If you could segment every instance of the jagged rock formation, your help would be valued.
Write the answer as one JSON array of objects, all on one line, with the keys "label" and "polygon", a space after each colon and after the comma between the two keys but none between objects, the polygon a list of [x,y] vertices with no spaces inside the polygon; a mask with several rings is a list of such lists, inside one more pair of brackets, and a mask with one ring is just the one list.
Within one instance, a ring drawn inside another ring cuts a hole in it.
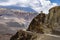
[{"label": "jagged rock formation", "polygon": [[[60,27],[60,6],[56,6],[58,7],[54,7],[49,10],[49,13],[47,17],[46,14],[42,13],[42,12],[33,19],[28,28],[26,31],[21,30],[17,32],[14,36],[12,36],[10,40],[42,40],[38,38],[41,38],[42,35],[39,34],[52,33],[54,29],[55,30],[57,30],[54,28],[60,28],[59,25]],[[31,32],[26,32],[29,31]],[[56,31],[54,31],[54,32],[55,32]],[[44,36],[44,35],[43,34],[43,36]]]},{"label": "jagged rock formation", "polygon": [[42,12],[34,18],[31,22],[27,30],[28,31],[30,31],[40,33],[45,33],[43,31],[43,27],[42,27],[45,21],[45,16],[46,18],[45,13],[42,13]]},{"label": "jagged rock formation", "polygon": [[47,18],[45,13],[42,12],[34,18],[31,22],[27,30],[28,31],[30,31],[38,33],[50,33],[51,32],[51,28],[48,27],[47,23],[47,19],[45,18]]}]

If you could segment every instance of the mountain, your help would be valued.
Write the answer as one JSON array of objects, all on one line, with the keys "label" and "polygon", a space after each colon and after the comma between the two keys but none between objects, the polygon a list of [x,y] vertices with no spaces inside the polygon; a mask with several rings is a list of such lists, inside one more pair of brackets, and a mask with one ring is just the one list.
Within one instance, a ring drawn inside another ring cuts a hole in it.
[{"label": "mountain", "polygon": [[30,12],[36,12],[36,11],[29,7],[24,7],[14,6],[10,5],[12,6],[0,6],[0,8],[4,8],[11,9],[16,9],[25,11]]}]

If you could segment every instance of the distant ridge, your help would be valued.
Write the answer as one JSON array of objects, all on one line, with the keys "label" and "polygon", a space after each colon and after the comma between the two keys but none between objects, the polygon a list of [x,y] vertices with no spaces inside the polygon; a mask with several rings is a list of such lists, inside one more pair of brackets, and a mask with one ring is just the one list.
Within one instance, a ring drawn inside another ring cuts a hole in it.
[{"label": "distant ridge", "polygon": [[29,12],[36,12],[36,11],[29,7],[25,7],[13,6],[0,6],[0,8],[2,8],[13,9],[21,10]]}]

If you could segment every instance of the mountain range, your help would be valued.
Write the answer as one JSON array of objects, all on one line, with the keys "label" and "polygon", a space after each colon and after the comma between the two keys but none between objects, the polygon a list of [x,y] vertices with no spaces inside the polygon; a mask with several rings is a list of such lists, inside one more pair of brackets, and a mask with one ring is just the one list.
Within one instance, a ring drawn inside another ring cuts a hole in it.
[{"label": "mountain range", "polygon": [[11,5],[12,6],[0,6],[0,8],[4,8],[11,9],[16,9],[25,11],[30,12],[37,12],[30,7],[23,7]]}]

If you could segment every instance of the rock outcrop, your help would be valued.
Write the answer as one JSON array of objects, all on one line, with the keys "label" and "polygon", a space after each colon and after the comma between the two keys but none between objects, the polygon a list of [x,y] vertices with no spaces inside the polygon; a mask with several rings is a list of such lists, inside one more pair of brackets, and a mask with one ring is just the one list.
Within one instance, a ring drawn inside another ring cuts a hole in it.
[{"label": "rock outcrop", "polygon": [[46,35],[41,34],[39,33],[35,33],[34,31],[34,33],[30,31],[19,30],[14,36],[12,36],[10,40],[39,40],[43,39]]},{"label": "rock outcrop", "polygon": [[30,32],[21,30],[19,31],[13,36],[12,36],[10,40],[37,40],[37,34],[35,33]]},{"label": "rock outcrop", "polygon": [[54,7],[49,10],[48,19],[49,27],[50,27],[54,30],[59,29],[60,27],[59,28],[60,24],[60,6],[55,6],[57,7]]},{"label": "rock outcrop", "polygon": [[48,24],[47,21],[47,19],[45,18],[47,18],[45,13],[42,12],[34,18],[31,22],[27,30],[28,31],[39,33],[50,33],[52,31],[51,28],[49,28],[47,24]]},{"label": "rock outcrop", "polygon": [[42,13],[42,12],[34,18],[31,22],[27,30],[28,31],[30,31],[38,33],[45,33],[43,31],[43,27],[42,27],[45,22],[45,13]]}]

